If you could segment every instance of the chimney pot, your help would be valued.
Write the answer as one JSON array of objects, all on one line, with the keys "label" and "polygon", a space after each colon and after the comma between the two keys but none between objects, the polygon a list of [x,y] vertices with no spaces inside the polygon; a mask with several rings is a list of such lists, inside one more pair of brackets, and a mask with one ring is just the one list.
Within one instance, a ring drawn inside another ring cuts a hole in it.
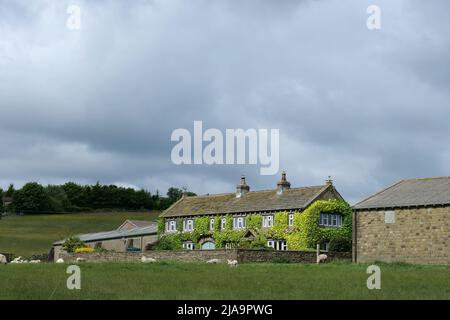
[{"label": "chimney pot", "polygon": [[291,183],[287,181],[286,176],[286,172],[284,171],[282,171],[281,179],[277,184],[277,194],[281,195],[284,191],[290,189]]},{"label": "chimney pot", "polygon": [[240,180],[240,184],[236,186],[236,197],[238,198],[242,197],[245,193],[249,192],[250,188],[246,183],[246,180],[244,175],[242,175]]}]

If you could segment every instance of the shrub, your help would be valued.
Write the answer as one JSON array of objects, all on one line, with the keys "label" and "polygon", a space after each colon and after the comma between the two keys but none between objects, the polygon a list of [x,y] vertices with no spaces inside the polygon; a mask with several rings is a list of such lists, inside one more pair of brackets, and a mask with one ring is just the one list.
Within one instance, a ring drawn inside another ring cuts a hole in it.
[{"label": "shrub", "polygon": [[80,247],[82,248],[77,248],[73,251],[76,253],[91,253],[95,251],[95,249],[90,247]]},{"label": "shrub", "polygon": [[329,249],[330,251],[343,252],[350,252],[351,250],[351,241],[348,239],[331,239],[329,243]]},{"label": "shrub", "polygon": [[175,234],[169,234],[161,236],[157,245],[156,244],[156,249],[159,250],[170,250],[181,249],[182,247],[182,240],[179,233]]},{"label": "shrub", "polygon": [[62,246],[64,250],[70,253],[75,251],[78,247],[79,248],[85,247],[85,244],[77,237],[71,237],[67,239],[66,239]]}]

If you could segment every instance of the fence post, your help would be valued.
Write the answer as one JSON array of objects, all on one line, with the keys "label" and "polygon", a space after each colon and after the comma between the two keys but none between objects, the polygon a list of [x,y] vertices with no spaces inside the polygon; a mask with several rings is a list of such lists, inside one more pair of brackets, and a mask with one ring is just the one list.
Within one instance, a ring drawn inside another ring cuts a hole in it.
[{"label": "fence post", "polygon": [[318,265],[319,261],[320,249],[320,244],[317,244],[316,247],[316,262]]}]

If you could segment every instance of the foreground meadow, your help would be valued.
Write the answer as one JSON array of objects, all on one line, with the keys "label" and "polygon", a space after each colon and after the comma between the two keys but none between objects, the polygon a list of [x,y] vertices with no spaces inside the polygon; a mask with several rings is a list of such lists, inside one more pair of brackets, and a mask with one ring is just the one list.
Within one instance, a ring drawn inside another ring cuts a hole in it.
[{"label": "foreground meadow", "polygon": [[367,265],[356,265],[349,263],[333,263],[320,265],[310,264],[241,264],[236,269],[224,264],[212,265],[197,263],[158,262],[153,264],[131,263],[86,263],[78,264],[81,268],[81,290],[68,290],[66,286],[67,277],[66,270],[68,264],[0,265],[0,299],[450,299],[450,268],[443,266],[418,266],[399,264],[378,264],[382,270],[380,290],[368,290],[366,286],[367,275],[366,271]]},{"label": "foreground meadow", "polygon": [[126,212],[82,213],[60,214],[32,215],[18,216],[7,216],[0,219],[0,252],[9,253],[13,253],[17,256],[23,256],[28,257],[34,254],[46,253],[50,250],[52,243],[70,236],[78,234],[112,230],[118,227],[121,223],[127,219],[142,220],[155,220],[160,212],[154,211],[152,212]]}]

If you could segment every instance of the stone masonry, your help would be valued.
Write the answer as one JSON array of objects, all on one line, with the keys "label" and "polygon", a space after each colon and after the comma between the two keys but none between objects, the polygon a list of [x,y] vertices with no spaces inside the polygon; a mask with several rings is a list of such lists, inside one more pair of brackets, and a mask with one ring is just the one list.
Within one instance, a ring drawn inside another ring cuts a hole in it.
[{"label": "stone masonry", "polygon": [[[94,253],[61,253],[60,257],[67,263],[75,262],[78,257],[83,258],[88,262],[139,262],[142,256],[159,260],[173,260],[187,262],[205,262],[212,259],[217,259],[224,263],[228,260],[236,260],[240,263],[259,262],[283,262],[312,263],[316,263],[316,253],[307,251],[285,251],[263,250],[239,249],[219,249],[215,250],[158,250],[142,252],[116,252]],[[327,252],[328,261],[336,261],[338,260],[351,261],[351,253],[347,252]]]},{"label": "stone masonry", "polygon": [[421,264],[437,264],[450,265],[450,207],[407,208],[394,209],[395,223],[385,223],[385,210],[358,210],[354,216],[354,223],[353,258],[354,262],[372,262],[376,261],[393,262],[403,262]]}]

